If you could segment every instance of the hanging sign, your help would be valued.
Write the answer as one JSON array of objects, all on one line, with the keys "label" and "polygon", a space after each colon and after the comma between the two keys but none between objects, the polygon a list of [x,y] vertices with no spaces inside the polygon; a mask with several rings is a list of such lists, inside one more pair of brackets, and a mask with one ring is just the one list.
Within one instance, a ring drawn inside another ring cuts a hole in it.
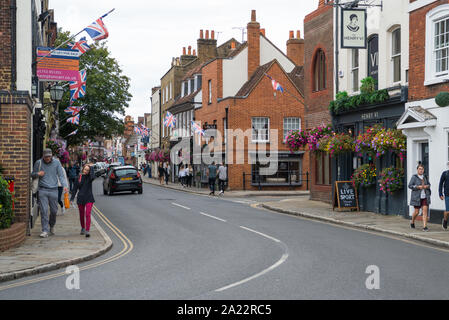
[{"label": "hanging sign", "polygon": [[45,47],[37,47],[37,75],[40,81],[78,81],[79,71],[79,50],[63,49],[58,49],[52,52],[53,48]]},{"label": "hanging sign", "polygon": [[366,21],[367,17],[366,10],[362,9],[342,9],[341,16],[341,48],[353,48],[366,49],[367,45],[367,30]]}]

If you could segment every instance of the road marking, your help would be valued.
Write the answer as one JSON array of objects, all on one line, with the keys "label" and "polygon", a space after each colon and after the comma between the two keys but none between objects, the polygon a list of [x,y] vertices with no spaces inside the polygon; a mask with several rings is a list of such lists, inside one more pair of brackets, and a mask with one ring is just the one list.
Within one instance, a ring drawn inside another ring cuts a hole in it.
[{"label": "road marking", "polygon": [[[134,244],[113,224],[112,224],[96,206],[93,206],[93,210],[97,215],[105,224],[122,242],[124,246],[122,250],[118,253],[104,260],[96,262],[86,266],[80,268],[80,270],[85,270],[99,266],[116,260],[126,255],[133,250]],[[66,276],[66,271],[54,274],[41,277],[34,279],[28,280],[13,284],[4,286],[0,286],[0,291],[16,287],[22,286],[56,278]]]},{"label": "road marking", "polygon": [[244,283],[248,282],[261,276],[273,270],[278,267],[288,259],[289,255],[287,246],[281,241],[273,237],[267,235],[258,231],[242,226],[239,227],[243,229],[254,233],[255,233],[273,241],[274,241],[282,246],[284,250],[284,252],[281,258],[275,263],[271,266],[252,276],[231,284],[215,290],[215,292],[220,292],[240,285]]},{"label": "road marking", "polygon": [[208,217],[224,222],[228,222],[226,220],[210,215],[203,212],[201,212],[199,213],[205,216],[209,216]]},{"label": "road marking", "polygon": [[260,232],[257,231],[243,226],[240,226],[240,228],[244,229],[249,231],[260,235],[265,237],[278,243],[282,242],[281,241],[277,239]]},{"label": "road marking", "polygon": [[187,210],[191,210],[191,208],[187,207],[184,206],[176,203],[172,203],[172,205],[173,205],[183,208]]}]

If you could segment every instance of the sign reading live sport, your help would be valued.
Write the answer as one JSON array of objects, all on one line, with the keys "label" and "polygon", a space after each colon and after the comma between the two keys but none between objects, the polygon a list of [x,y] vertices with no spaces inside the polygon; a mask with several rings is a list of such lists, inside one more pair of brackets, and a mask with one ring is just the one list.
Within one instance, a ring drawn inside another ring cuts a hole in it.
[{"label": "sign reading live sport", "polygon": [[70,49],[58,49],[52,52],[50,51],[55,48],[45,47],[37,47],[37,75],[40,81],[77,81],[79,74],[79,51]]}]

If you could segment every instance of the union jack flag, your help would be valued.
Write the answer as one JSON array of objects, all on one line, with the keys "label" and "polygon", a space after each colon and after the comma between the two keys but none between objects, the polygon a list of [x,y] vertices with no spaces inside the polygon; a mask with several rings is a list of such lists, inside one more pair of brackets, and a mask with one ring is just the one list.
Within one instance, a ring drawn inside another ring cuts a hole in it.
[{"label": "union jack flag", "polygon": [[87,74],[85,69],[79,72],[79,74],[78,81],[70,82],[69,81],[70,87],[70,92],[71,94],[70,103],[80,98],[84,97],[84,96],[86,92],[86,78]]},{"label": "union jack flag", "polygon": [[108,31],[105,26],[102,20],[107,14],[98,19],[92,23],[87,27],[84,29],[89,35],[92,39],[96,41],[100,40],[105,39],[109,36]]},{"label": "union jack flag", "polygon": [[197,124],[197,123],[192,120],[191,121],[191,126],[195,133],[200,134],[198,135],[204,136],[205,132],[201,127],[201,126]]},{"label": "union jack flag", "polygon": [[70,106],[64,110],[66,113],[70,113],[73,116],[77,114],[82,110],[84,106]]},{"label": "union jack flag", "polygon": [[142,131],[140,127],[136,126],[134,128],[134,133],[140,135],[142,134]]},{"label": "union jack flag", "polygon": [[75,43],[73,42],[69,42],[70,49],[77,50],[80,52],[80,55],[88,51],[88,50],[92,48],[89,46],[87,42],[86,37],[84,37],[79,40],[79,41]]},{"label": "union jack flag", "polygon": [[141,135],[145,137],[150,135],[150,129],[141,124],[140,123],[140,127]]},{"label": "union jack flag", "polygon": [[79,121],[80,117],[78,113],[76,116],[68,118],[67,121],[68,122],[73,123],[71,124],[79,125]]},{"label": "union jack flag", "polygon": [[168,110],[167,112],[164,120],[164,124],[167,128],[168,127],[174,128],[176,124],[176,120],[173,114],[171,114]]},{"label": "union jack flag", "polygon": [[283,94],[283,90],[284,91],[282,86],[275,80],[273,78],[272,83],[273,90],[282,92]]}]

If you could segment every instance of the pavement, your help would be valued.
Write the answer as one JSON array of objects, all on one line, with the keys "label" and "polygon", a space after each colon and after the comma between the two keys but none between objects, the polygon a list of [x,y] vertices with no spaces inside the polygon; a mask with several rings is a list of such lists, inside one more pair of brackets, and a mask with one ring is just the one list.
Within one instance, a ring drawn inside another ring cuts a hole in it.
[{"label": "pavement", "polygon": [[[7,281],[54,270],[93,259],[107,252],[112,246],[112,241],[92,216],[91,237],[87,238],[79,234],[80,226],[77,208],[70,208],[62,215],[58,215],[55,230],[55,235],[45,239],[40,238],[41,229],[39,216],[31,233],[22,245],[0,253],[0,282]],[[272,196],[279,197],[278,201],[258,202],[261,207],[278,212],[339,225],[387,234],[420,241],[440,247],[449,248],[449,232],[443,230],[440,224],[428,224],[429,232],[421,231],[421,221],[416,223],[417,229],[411,229],[409,221],[400,216],[391,216],[365,212],[333,211],[331,205],[321,202],[309,200],[308,191],[261,191],[226,191],[223,197],[228,198],[251,197],[259,196],[263,197]],[[160,185],[158,180],[145,177],[143,182],[164,188],[202,195],[209,195],[209,189],[191,188],[184,188],[179,184]]]},{"label": "pavement", "polygon": [[94,259],[110,250],[112,246],[112,241],[92,216],[90,238],[80,235],[80,224],[78,210],[77,208],[70,208],[62,215],[58,215],[56,220],[55,231],[55,235],[44,238],[40,238],[41,228],[40,215],[31,231],[31,235],[26,237],[25,242],[20,246],[0,253],[0,282],[12,280],[58,269],[77,264]]}]

